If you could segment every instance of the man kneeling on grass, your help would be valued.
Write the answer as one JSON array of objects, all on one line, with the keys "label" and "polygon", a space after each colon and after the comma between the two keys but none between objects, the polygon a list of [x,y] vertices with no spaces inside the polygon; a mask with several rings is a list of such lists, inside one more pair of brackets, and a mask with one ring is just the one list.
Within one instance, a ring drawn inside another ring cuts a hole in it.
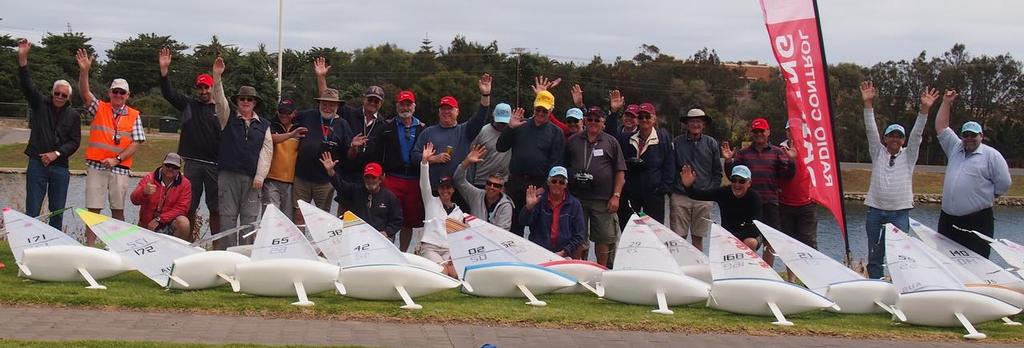
[{"label": "man kneeling on grass", "polygon": [[130,197],[133,204],[140,206],[138,225],[156,232],[172,235],[187,241],[191,233],[190,225],[187,215],[191,206],[192,194],[190,181],[181,174],[182,158],[177,154],[172,152],[166,155],[162,165],[142,178]]}]

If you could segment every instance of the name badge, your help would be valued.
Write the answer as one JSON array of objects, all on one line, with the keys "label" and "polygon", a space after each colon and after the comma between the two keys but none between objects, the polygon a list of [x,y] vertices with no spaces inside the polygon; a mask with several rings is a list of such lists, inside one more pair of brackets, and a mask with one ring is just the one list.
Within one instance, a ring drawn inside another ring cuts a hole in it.
[{"label": "name badge", "polygon": [[604,152],[603,153],[603,149],[594,149],[593,151],[593,155],[594,157],[598,157],[603,156]]}]

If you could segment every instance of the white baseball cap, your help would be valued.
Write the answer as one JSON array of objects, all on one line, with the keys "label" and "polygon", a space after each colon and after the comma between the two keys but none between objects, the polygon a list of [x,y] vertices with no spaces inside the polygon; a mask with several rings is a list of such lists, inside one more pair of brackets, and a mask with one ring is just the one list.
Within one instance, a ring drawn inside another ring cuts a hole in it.
[{"label": "white baseball cap", "polygon": [[122,89],[126,91],[126,92],[130,92],[129,85],[127,81],[125,79],[121,78],[116,78],[118,79],[114,79],[110,87],[110,89]]}]

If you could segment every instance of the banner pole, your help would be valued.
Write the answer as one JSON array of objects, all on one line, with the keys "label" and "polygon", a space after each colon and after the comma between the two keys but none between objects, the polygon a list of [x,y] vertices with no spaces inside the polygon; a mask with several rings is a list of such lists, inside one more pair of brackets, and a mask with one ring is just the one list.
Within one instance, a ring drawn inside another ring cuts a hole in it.
[{"label": "banner pole", "polygon": [[835,173],[840,193],[840,206],[842,221],[839,222],[844,243],[845,253],[845,257],[847,265],[852,265],[852,255],[850,247],[846,221],[846,214],[845,203],[840,161],[838,154],[838,145],[835,134],[836,123],[835,122],[835,110],[833,99],[831,96],[829,76],[829,67],[827,61],[821,22],[821,18],[819,13],[817,0],[812,0],[818,34],[819,44],[821,49],[822,65],[824,80],[826,100],[829,106],[829,115],[831,124],[833,149],[837,149],[835,154],[837,168]]}]

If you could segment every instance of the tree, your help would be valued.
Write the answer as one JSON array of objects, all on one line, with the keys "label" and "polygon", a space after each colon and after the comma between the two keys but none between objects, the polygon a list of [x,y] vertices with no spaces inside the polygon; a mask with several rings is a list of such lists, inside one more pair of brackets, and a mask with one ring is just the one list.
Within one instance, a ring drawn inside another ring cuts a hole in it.
[{"label": "tree", "polygon": [[146,93],[155,88],[159,88],[159,76],[158,53],[160,49],[166,47],[174,51],[180,51],[189,47],[167,36],[162,36],[154,33],[148,34],[139,34],[135,37],[115,43],[115,46],[107,51],[107,63],[100,73],[102,86],[107,86],[114,78],[123,78],[128,81],[134,94]]}]

